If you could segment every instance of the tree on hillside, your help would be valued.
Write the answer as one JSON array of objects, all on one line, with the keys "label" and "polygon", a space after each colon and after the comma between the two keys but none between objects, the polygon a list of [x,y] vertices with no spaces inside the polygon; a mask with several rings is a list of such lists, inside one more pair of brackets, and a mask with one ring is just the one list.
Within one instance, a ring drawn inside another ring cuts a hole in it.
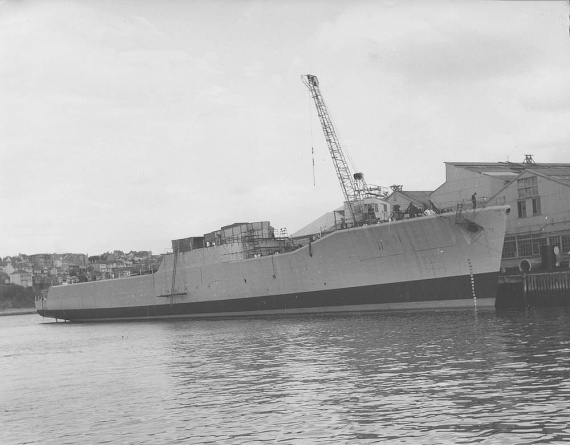
[{"label": "tree on hillside", "polygon": [[35,293],[32,288],[25,288],[21,286],[13,284],[8,285],[0,284],[0,309],[21,308],[33,308],[35,305]]}]

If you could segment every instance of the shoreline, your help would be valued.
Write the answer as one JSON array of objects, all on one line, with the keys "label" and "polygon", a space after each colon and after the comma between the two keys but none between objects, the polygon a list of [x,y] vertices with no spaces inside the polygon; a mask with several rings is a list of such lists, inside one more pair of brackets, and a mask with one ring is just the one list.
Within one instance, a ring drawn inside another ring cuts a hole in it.
[{"label": "shoreline", "polygon": [[0,309],[0,317],[2,316],[19,315],[32,314],[37,313],[37,312],[35,308],[14,308],[12,309]]}]

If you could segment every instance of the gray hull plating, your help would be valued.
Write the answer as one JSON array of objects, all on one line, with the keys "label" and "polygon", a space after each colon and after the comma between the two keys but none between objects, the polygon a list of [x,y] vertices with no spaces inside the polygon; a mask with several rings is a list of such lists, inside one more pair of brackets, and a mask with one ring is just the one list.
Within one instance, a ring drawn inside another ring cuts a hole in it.
[{"label": "gray hull plating", "polygon": [[455,214],[437,215],[337,231],[293,252],[231,262],[232,246],[228,245],[179,253],[176,262],[173,255],[166,255],[157,273],[135,277],[52,287],[46,299],[37,301],[36,306],[40,315],[69,320],[96,320],[183,317],[203,317],[376,310],[419,308],[438,308],[494,304],[494,300],[505,232],[507,207],[490,207],[463,215],[470,224],[457,220]]}]

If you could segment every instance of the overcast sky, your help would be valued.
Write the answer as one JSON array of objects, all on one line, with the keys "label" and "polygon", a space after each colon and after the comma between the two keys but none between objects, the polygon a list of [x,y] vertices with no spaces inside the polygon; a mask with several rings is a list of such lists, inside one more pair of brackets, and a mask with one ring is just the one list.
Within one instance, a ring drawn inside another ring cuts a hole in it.
[{"label": "overcast sky", "polygon": [[[405,190],[433,190],[445,181],[444,161],[483,162],[522,161],[525,154],[533,154],[536,162],[570,162],[570,56],[569,7],[566,1],[301,1],[56,1],[0,1],[0,255],[71,252],[97,254],[116,249],[166,252],[171,239],[201,235],[235,222],[269,220],[275,228],[287,227],[290,234],[342,203],[343,198],[311,97],[300,76],[309,73],[319,76],[321,89],[347,156],[370,183],[382,185],[402,184]],[[315,153],[314,184],[311,146]]]}]

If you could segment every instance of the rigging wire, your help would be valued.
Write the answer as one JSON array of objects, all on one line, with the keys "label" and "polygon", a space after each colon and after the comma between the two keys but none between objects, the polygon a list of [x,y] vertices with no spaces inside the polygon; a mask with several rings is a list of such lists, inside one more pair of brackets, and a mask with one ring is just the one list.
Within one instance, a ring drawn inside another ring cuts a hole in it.
[{"label": "rigging wire", "polygon": [[313,185],[314,186],[316,186],[315,171],[314,150],[313,132],[312,113],[312,102],[311,104],[312,99],[310,96],[308,101],[309,107],[310,129],[311,143],[312,163]]},{"label": "rigging wire", "polygon": [[316,186],[315,175],[315,169],[314,152],[314,147],[312,147],[312,162],[313,180],[313,186]]}]

